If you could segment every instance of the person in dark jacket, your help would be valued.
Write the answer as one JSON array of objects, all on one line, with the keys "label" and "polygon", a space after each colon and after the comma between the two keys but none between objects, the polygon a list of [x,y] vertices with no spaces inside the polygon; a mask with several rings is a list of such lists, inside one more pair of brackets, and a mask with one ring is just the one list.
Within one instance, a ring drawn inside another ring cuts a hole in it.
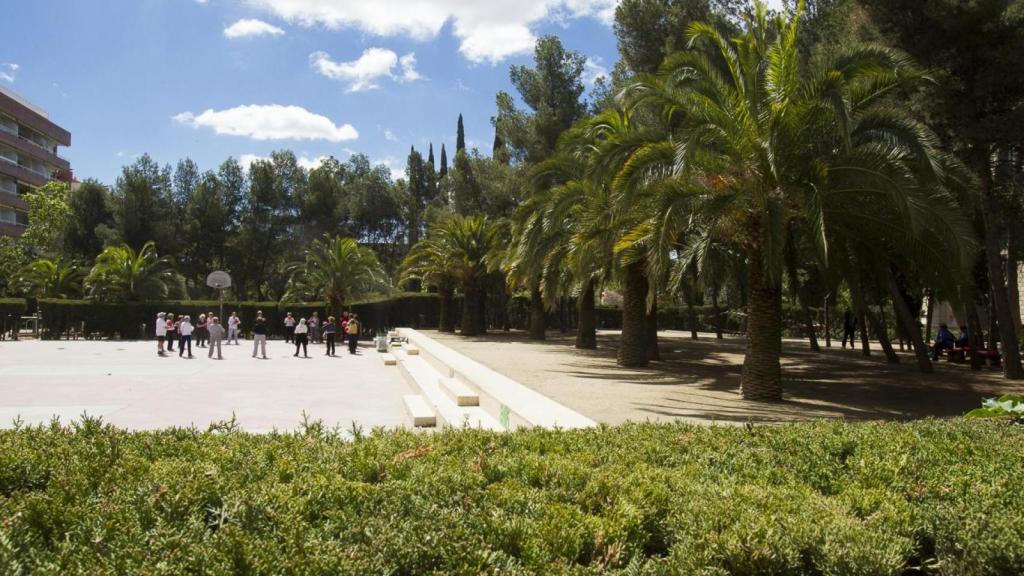
[{"label": "person in dark jacket", "polygon": [[845,349],[846,347],[847,340],[849,340],[851,349],[855,349],[855,343],[857,325],[857,321],[854,317],[850,309],[846,309],[843,319],[843,331],[842,348]]},{"label": "person in dark jacket", "polygon": [[946,324],[941,324],[938,332],[936,336],[932,351],[932,360],[938,360],[941,355],[943,350],[955,348],[955,342],[953,334],[951,333]]},{"label": "person in dark jacket", "polygon": [[253,341],[254,345],[253,350],[252,357],[256,358],[258,350],[261,350],[262,356],[263,359],[267,359],[266,347],[267,337],[267,325],[266,320],[260,313],[257,317],[253,327]]}]

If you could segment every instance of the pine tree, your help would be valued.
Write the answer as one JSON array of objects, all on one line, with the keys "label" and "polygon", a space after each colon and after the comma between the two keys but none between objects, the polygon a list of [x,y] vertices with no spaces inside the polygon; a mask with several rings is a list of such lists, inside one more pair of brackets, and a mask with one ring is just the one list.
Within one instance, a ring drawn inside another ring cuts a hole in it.
[{"label": "pine tree", "polygon": [[503,140],[496,129],[492,149],[492,158],[497,161],[507,165],[509,162],[509,156]]},{"label": "pine tree", "polygon": [[443,179],[447,175],[448,171],[448,165],[446,152],[444,144],[442,144],[440,162],[439,179]]},{"label": "pine tree", "polygon": [[463,117],[460,112],[458,119],[457,128],[457,135],[456,152],[465,150],[465,138],[463,121]]}]

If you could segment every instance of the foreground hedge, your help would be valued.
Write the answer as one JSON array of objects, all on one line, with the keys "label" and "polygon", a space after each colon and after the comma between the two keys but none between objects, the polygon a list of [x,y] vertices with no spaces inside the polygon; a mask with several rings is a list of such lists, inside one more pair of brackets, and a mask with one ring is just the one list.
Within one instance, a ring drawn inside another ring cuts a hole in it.
[{"label": "foreground hedge", "polygon": [[253,436],[240,433],[182,430],[129,434],[88,420],[73,430],[57,426],[0,432],[0,573],[5,574],[706,574],[963,574],[1024,574],[1024,430],[996,423],[927,421],[908,424],[817,423],[753,428],[635,425],[568,432],[534,430],[505,434],[465,431],[421,434],[396,430],[343,441],[314,424],[294,435]]}]

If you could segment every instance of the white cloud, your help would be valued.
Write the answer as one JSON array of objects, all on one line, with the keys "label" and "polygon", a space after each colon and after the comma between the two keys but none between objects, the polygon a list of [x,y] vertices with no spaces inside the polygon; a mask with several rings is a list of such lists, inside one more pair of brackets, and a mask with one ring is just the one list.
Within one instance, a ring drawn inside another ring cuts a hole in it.
[{"label": "white cloud", "polygon": [[12,83],[15,82],[16,74],[20,67],[17,63],[0,63],[0,81],[4,81]]},{"label": "white cloud", "polygon": [[398,142],[399,140],[392,130],[388,129],[384,129],[384,135],[385,139],[392,142]]},{"label": "white cloud", "polygon": [[241,19],[224,29],[223,33],[225,37],[232,39],[256,36],[279,36],[285,34],[284,30],[258,19]]},{"label": "white cloud", "polygon": [[607,69],[601,64],[602,60],[600,57],[588,57],[585,63],[583,77],[582,79],[587,86],[593,86],[599,78],[609,79],[609,74]]},{"label": "white cloud", "polygon": [[198,115],[188,112],[183,112],[172,117],[173,121],[196,128],[212,128],[217,134],[243,136],[258,140],[322,140],[337,142],[359,138],[357,130],[349,124],[336,125],[328,118],[311,112],[299,106],[261,105],[246,105],[219,111],[208,109]]},{"label": "white cloud", "polygon": [[[312,170],[320,166],[322,162],[331,157],[324,155],[311,158],[306,156],[300,156],[296,158],[297,164],[301,167],[307,170]],[[238,162],[244,169],[248,170],[253,162],[260,161],[268,161],[272,158],[268,156],[262,156],[255,154],[242,154],[238,156]]]},{"label": "white cloud", "polygon": [[469,61],[496,63],[510,56],[532,51],[536,40],[534,29],[544,20],[589,17],[610,24],[618,0],[490,0],[486,2],[458,0],[244,0],[251,6],[302,26],[322,25],[331,29],[353,28],[377,36],[403,36],[422,41],[435,38],[450,19],[453,33],[460,42],[460,51]]},{"label": "white cloud", "polygon": [[[388,78],[401,82],[410,82],[423,78],[415,69],[416,61],[414,53],[408,53],[400,58],[393,50],[373,47],[365,50],[358,59],[347,62],[334,62],[327,52],[316,52],[310,55],[311,66],[319,73],[329,78],[341,81],[348,85],[347,92],[357,92],[379,88],[379,79]],[[396,66],[401,68],[400,73],[395,73]]]}]

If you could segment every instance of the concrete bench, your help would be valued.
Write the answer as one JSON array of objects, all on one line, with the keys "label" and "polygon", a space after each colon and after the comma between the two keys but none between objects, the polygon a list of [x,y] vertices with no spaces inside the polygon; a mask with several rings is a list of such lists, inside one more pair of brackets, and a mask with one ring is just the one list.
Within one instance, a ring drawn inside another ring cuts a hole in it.
[{"label": "concrete bench", "polygon": [[464,383],[453,378],[447,378],[443,376],[439,378],[439,383],[443,391],[460,407],[471,406],[479,406],[480,402],[479,395]]},{"label": "concrete bench", "polygon": [[393,354],[387,353],[382,353],[381,356],[385,366],[393,366],[397,365],[397,358]]},{"label": "concrete bench", "polygon": [[411,356],[415,355],[419,355],[420,349],[416,346],[412,345],[408,345],[404,347],[406,354]]},{"label": "concrete bench", "polygon": [[425,399],[420,395],[404,395],[403,399],[406,409],[412,418],[414,427],[436,427],[436,415]]}]

